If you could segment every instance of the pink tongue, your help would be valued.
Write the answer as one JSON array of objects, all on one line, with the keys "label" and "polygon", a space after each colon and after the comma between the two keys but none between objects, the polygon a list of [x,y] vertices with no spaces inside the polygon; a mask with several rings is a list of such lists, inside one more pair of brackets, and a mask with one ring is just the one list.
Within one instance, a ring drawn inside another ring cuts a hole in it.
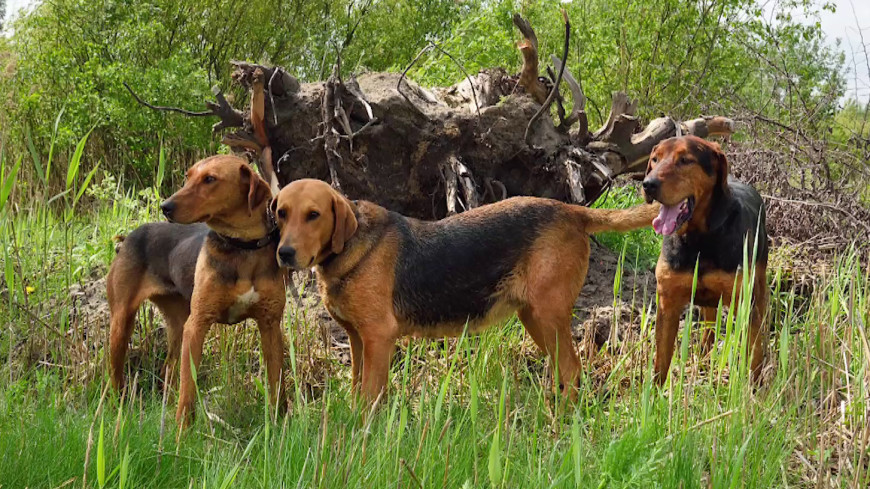
[{"label": "pink tongue", "polygon": [[656,232],[663,235],[670,235],[677,229],[677,219],[680,213],[681,203],[673,206],[668,206],[662,205],[658,216],[653,221],[653,227]]}]

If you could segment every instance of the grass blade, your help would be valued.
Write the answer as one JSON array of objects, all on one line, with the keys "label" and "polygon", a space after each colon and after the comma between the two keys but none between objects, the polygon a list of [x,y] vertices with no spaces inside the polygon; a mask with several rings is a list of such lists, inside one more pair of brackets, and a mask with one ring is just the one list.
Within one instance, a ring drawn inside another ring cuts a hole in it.
[{"label": "grass blade", "polygon": [[34,164],[34,168],[43,186],[47,185],[47,181],[45,175],[39,156],[32,139],[30,124],[25,124],[25,138],[29,153]]},{"label": "grass blade", "polygon": [[129,451],[129,444],[125,447],[125,452],[120,466],[119,479],[119,489],[125,489],[128,476],[130,456]]},{"label": "grass blade", "polygon": [[100,428],[98,437],[98,441],[96,459],[97,478],[99,487],[102,488],[106,485],[106,462],[105,455],[104,432],[104,420],[101,418]]},{"label": "grass blade", "polygon": [[81,187],[78,191],[74,199],[72,206],[75,207],[78,202],[85,191],[88,187],[90,183],[100,164],[98,163],[88,174],[83,182]]},{"label": "grass blade", "polygon": [[90,134],[95,129],[96,125],[94,125],[79,141],[76,146],[74,153],[69,162],[66,180],[66,189],[69,190],[78,174],[79,169],[84,149]]},{"label": "grass blade", "polygon": [[4,210],[7,201],[13,189],[16,177],[21,165],[22,159],[20,156],[16,163],[2,181],[2,185],[0,185],[0,213]]},{"label": "grass blade", "polygon": [[60,121],[65,111],[65,106],[59,112],[57,117],[53,126],[53,130],[50,143],[49,154],[45,170],[45,179],[47,183],[50,179],[52,165],[54,148]]}]

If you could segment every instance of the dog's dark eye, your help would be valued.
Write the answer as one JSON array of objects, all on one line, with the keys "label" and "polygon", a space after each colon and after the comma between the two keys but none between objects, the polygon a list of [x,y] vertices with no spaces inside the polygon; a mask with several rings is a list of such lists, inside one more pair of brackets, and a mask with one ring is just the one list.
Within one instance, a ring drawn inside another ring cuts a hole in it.
[{"label": "dog's dark eye", "polygon": [[656,157],[652,157],[651,160],[652,163],[654,164],[658,162],[658,158]]},{"label": "dog's dark eye", "polygon": [[307,216],[307,221],[312,221],[316,219],[320,216],[319,212],[315,211],[310,211]]},{"label": "dog's dark eye", "polygon": [[286,211],[283,209],[281,209],[277,211],[277,217],[281,219],[285,219],[286,217]]},{"label": "dog's dark eye", "polygon": [[203,179],[204,184],[205,183],[208,184],[212,183],[216,181],[216,179],[214,176],[208,175]]}]

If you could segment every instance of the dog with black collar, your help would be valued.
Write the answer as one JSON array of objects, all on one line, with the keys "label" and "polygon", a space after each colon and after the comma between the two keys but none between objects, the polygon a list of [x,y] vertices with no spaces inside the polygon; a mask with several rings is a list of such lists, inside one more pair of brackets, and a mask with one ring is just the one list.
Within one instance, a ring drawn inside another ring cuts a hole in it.
[{"label": "dog with black collar", "polygon": [[188,425],[194,411],[196,393],[191,366],[199,367],[206,334],[214,323],[233,324],[250,318],[257,322],[267,374],[271,402],[276,405],[283,361],[283,337],[281,326],[285,303],[285,274],[275,261],[278,233],[268,208],[272,196],[270,187],[245,160],[234,156],[218,155],[201,160],[188,170],[185,186],[161,204],[161,210],[170,222],[144,224],[124,239],[107,277],[107,292],[111,314],[110,355],[112,383],[119,390],[123,385],[125,361],[136,312],[146,299],[155,304],[166,320],[169,349],[165,375],[169,378],[176,362],[180,360],[180,389],[176,419],[183,426]]}]

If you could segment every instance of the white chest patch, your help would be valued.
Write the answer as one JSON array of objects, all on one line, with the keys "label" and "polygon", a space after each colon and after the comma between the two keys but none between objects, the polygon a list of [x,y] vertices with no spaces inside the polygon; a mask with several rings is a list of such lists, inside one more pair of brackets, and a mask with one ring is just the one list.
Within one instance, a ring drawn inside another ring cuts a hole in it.
[{"label": "white chest patch", "polygon": [[238,322],[251,306],[257,303],[260,297],[253,286],[248,291],[236,298],[236,302],[230,307],[227,313],[228,323],[232,324],[233,323]]},{"label": "white chest patch", "polygon": [[329,309],[328,307],[328,312],[330,312],[335,319],[340,319],[344,320],[345,319],[340,308],[334,305],[330,305]]}]

